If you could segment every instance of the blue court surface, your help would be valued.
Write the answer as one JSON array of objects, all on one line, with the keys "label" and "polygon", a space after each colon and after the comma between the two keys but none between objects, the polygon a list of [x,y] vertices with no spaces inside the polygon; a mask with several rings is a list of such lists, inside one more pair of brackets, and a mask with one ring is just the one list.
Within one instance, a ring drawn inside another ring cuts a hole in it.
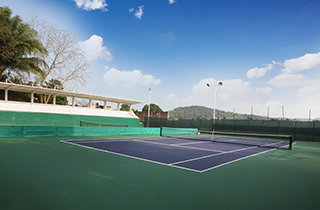
[{"label": "blue court surface", "polygon": [[[222,142],[202,141],[191,139],[170,138],[162,137],[153,137],[151,138],[113,139],[83,140],[78,140],[60,141],[62,142],[87,148],[138,159],[187,170],[198,172],[204,172],[230,163],[275,149],[275,148],[260,147],[263,145],[276,145],[279,147],[289,145],[285,142],[256,141],[257,145],[251,145],[229,144],[237,139],[227,139],[228,142]],[[240,140],[245,141],[254,141],[250,139]]]}]

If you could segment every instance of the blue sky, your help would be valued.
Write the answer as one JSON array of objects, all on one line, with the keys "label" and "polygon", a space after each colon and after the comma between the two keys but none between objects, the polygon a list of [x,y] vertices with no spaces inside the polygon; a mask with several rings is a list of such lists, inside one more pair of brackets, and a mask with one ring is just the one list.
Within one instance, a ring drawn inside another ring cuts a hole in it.
[{"label": "blue sky", "polygon": [[313,118],[320,117],[320,1],[294,0],[267,1],[257,0],[228,1],[190,0],[31,0],[0,0],[0,6],[9,6],[15,15],[19,15],[27,22],[30,15],[36,16],[71,32],[78,37],[78,41],[84,51],[90,64],[90,70],[94,75],[93,81],[77,91],[143,101],[144,103],[133,107],[140,110],[149,100],[149,88],[152,89],[151,102],[157,104],[167,112],[179,106],[199,105],[213,107],[213,88],[207,88],[206,83],[216,84],[221,80],[224,84],[217,90],[217,108],[227,111],[235,111],[239,113],[250,113],[253,106],[253,114],[266,115],[269,107],[271,117],[281,117],[283,105],[285,118],[309,117],[310,108]]}]

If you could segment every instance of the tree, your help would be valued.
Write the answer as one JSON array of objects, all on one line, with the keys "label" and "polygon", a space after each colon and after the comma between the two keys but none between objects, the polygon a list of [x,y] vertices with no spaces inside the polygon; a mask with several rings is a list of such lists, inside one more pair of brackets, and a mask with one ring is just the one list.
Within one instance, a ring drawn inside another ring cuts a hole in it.
[{"label": "tree", "polygon": [[[89,65],[86,60],[84,51],[80,47],[79,43],[76,41],[76,37],[70,35],[67,30],[61,30],[55,25],[51,25],[47,22],[43,21],[40,21],[36,18],[32,18],[31,24],[34,29],[38,31],[38,39],[41,41],[48,53],[46,54],[38,55],[40,59],[42,59],[49,65],[45,66],[40,66],[44,76],[42,77],[38,77],[38,80],[41,87],[45,86],[45,81],[51,78],[57,80],[62,81],[60,85],[66,87],[70,89],[77,89],[79,84],[85,86],[92,78],[92,74],[88,70]],[[41,103],[47,103],[50,97],[41,96]]]},{"label": "tree", "polygon": [[[9,89],[8,94],[8,98],[9,100],[25,102],[30,102],[31,95],[29,94],[31,93],[26,92],[10,91]],[[18,84],[22,84],[23,82],[21,78],[15,77],[10,77],[10,81],[13,83]],[[8,76],[9,75],[3,75],[1,79],[0,77],[0,81],[3,82],[7,79],[9,79]],[[0,90],[0,98],[4,100],[4,90]]]},{"label": "tree", "polygon": [[183,120],[185,119],[178,114],[177,116],[178,120]]},{"label": "tree", "polygon": [[[163,112],[163,111],[158,105],[154,104],[151,103],[150,106],[150,112]],[[142,111],[148,111],[148,109],[149,105],[147,104],[143,107]]]},{"label": "tree", "polygon": [[[127,104],[121,104],[120,110],[123,111],[129,111],[130,110],[130,106]],[[139,111],[132,108],[133,113],[134,112],[138,112]]]},{"label": "tree", "polygon": [[[45,82],[45,88],[54,89],[62,90],[64,89],[62,85],[61,86],[61,81],[54,79],[52,79],[48,81],[50,82]],[[61,96],[56,96],[56,104],[61,105],[66,105],[67,103],[67,97]],[[47,99],[45,94],[44,98],[49,104],[53,104],[53,97],[49,96]],[[39,96],[39,102],[42,103],[40,99],[41,99],[41,93]]]},{"label": "tree", "polygon": [[11,17],[12,13],[8,7],[0,7],[0,71],[0,79],[4,73],[7,69],[9,75],[11,71],[19,72],[21,71],[30,74],[30,72],[36,74],[40,78],[42,78],[43,74],[39,66],[46,66],[45,61],[38,56],[43,55],[47,53],[46,52],[42,44],[35,38],[38,33],[27,24],[22,22],[21,18],[18,16]]},{"label": "tree", "polygon": [[197,116],[196,120],[199,121],[208,121],[209,119],[205,117],[199,116]]},{"label": "tree", "polygon": [[126,104],[121,104],[120,110],[123,111],[129,111],[130,110],[130,106]]}]

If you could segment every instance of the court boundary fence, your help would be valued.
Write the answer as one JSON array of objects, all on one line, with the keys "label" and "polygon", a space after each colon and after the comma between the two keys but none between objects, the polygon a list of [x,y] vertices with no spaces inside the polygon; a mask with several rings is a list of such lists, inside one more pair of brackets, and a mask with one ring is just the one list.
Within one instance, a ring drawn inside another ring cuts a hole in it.
[{"label": "court boundary fence", "polygon": [[[309,122],[301,121],[288,121],[260,120],[216,120],[214,125],[212,120],[205,121],[185,120],[173,120],[157,118],[149,118],[149,127],[165,127],[188,128],[197,128],[200,130],[212,130],[224,132],[243,133],[271,134],[278,135],[289,135],[293,136],[294,140],[309,141],[315,141],[320,142],[320,122],[316,121]],[[146,115],[144,122],[148,121],[148,117]],[[145,122],[144,126],[147,127],[147,125]]]},{"label": "court boundary fence", "polygon": [[148,128],[126,127],[77,127],[43,126],[0,126],[0,137],[45,137],[68,136],[111,136],[134,135],[159,135],[160,131],[160,128]]}]

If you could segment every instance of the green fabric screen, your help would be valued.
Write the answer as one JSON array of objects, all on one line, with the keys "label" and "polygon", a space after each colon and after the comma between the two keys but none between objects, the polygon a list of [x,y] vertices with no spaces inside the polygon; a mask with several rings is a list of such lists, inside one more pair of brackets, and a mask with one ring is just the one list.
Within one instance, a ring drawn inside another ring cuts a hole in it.
[{"label": "green fabric screen", "polygon": [[0,137],[35,137],[40,136],[38,137],[49,136],[111,136],[132,135],[160,135],[160,128],[146,128],[124,127],[70,127],[48,126],[0,126]]},{"label": "green fabric screen", "polygon": [[98,123],[121,124],[125,124],[131,127],[141,127],[144,125],[140,124],[140,118],[134,118],[112,117],[97,116],[85,115],[59,114],[47,113],[27,112],[0,111],[0,125],[22,125],[33,126],[31,125],[38,126],[80,126],[80,120]]}]

